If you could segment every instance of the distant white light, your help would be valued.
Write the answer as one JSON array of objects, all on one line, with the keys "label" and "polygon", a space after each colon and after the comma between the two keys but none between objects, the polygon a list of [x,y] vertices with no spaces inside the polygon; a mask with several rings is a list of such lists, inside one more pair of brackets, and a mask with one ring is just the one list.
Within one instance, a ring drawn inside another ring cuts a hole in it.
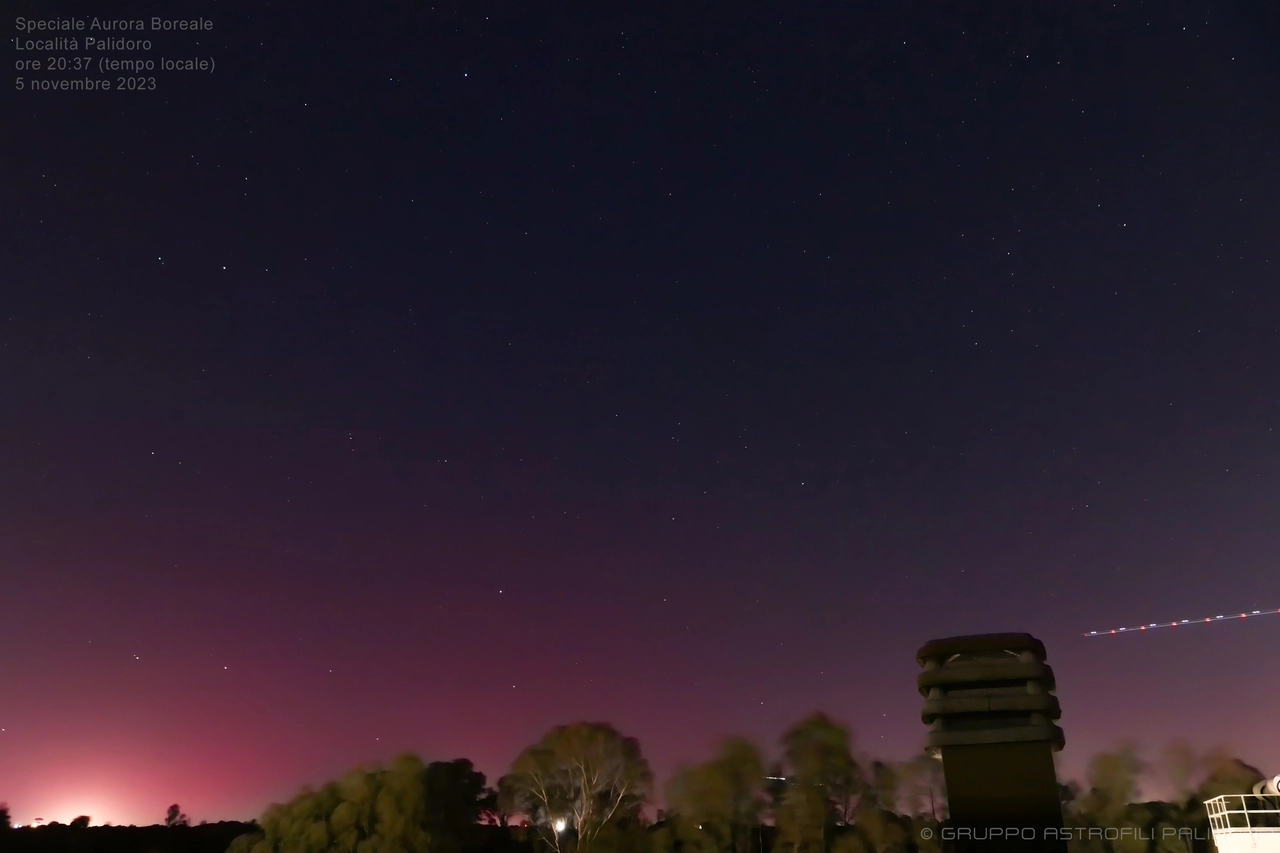
[{"label": "distant white light", "polygon": [[563,818],[559,818],[553,824],[555,832],[559,833],[564,831],[566,826],[566,822]]}]

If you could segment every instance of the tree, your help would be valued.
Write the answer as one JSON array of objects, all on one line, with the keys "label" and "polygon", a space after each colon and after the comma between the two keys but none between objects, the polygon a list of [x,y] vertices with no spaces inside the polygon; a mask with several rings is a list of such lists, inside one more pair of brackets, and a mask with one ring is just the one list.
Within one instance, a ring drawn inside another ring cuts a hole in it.
[{"label": "tree", "polygon": [[1138,792],[1138,781],[1145,767],[1133,745],[1124,745],[1115,751],[1102,753],[1092,758],[1087,771],[1087,779],[1090,789],[1080,800],[1081,814],[1095,826],[1118,826],[1129,804],[1136,799]]},{"label": "tree", "polygon": [[1206,757],[1203,764],[1207,774],[1197,787],[1196,799],[1201,802],[1223,794],[1242,794],[1251,793],[1253,785],[1265,778],[1264,774],[1258,769],[1229,754],[1224,748],[1219,747],[1211,751]]},{"label": "tree", "polygon": [[884,808],[869,808],[861,810],[857,826],[869,842],[868,847],[875,853],[903,853],[906,849],[908,834],[896,815]]},{"label": "tree", "polygon": [[1204,766],[1204,758],[1197,753],[1190,743],[1183,739],[1175,739],[1166,746],[1161,757],[1161,768],[1173,791],[1176,801],[1184,804],[1193,792],[1195,781]]},{"label": "tree", "polygon": [[871,778],[867,790],[874,806],[880,809],[891,812],[896,810],[901,777],[899,771],[890,764],[880,761],[873,761],[871,769]]},{"label": "tree", "polygon": [[0,831],[5,831],[12,828],[10,813],[7,803],[0,802]]},{"label": "tree", "polygon": [[926,754],[921,754],[899,765],[897,769],[897,779],[902,800],[908,815],[913,817],[925,814],[937,819],[936,806],[939,793],[936,789],[941,763],[938,759]]},{"label": "tree", "polygon": [[786,772],[785,765],[779,761],[770,765],[765,784],[766,807],[775,819],[781,807],[787,789]]},{"label": "tree", "polygon": [[227,853],[427,853],[429,839],[426,800],[426,768],[416,756],[406,754],[395,759],[389,768],[359,768],[318,791],[305,789],[290,802],[270,806],[259,820],[260,832],[236,838]]},{"label": "tree", "polygon": [[525,749],[514,761],[510,773],[505,779],[507,801],[512,810],[526,816],[554,850],[561,851],[567,840],[561,837],[571,831],[581,853],[588,850],[606,824],[623,817],[638,817],[650,794],[653,782],[652,773],[635,739],[625,737],[608,724],[581,722],[552,729],[536,744]]},{"label": "tree", "polygon": [[78,829],[83,829],[88,827],[91,819],[91,817],[86,815],[82,815],[73,819],[69,825],[71,828]]},{"label": "tree", "polygon": [[731,820],[734,841],[733,846],[735,853],[748,853],[751,848],[752,831],[758,829],[764,804],[765,767],[763,757],[755,744],[744,738],[730,738],[722,744],[719,756],[714,765],[718,774],[726,781],[729,794]]},{"label": "tree", "polygon": [[650,829],[637,819],[628,816],[605,824],[592,844],[593,853],[654,853],[654,842]]},{"label": "tree", "polygon": [[1192,832],[1186,831],[1194,828],[1197,823],[1208,824],[1202,803],[1192,796],[1205,770],[1207,756],[1198,753],[1190,743],[1183,739],[1175,739],[1166,745],[1160,759],[1160,767],[1171,789],[1175,802],[1165,805],[1164,820],[1157,823],[1158,837],[1157,853],[1191,853],[1193,846]]},{"label": "tree", "polygon": [[486,786],[481,802],[479,822],[485,825],[503,827],[508,825],[509,815],[501,809],[500,794],[500,789],[497,785],[492,787]]},{"label": "tree", "polygon": [[730,796],[725,781],[716,773],[712,764],[680,769],[667,787],[667,804],[672,813],[668,819],[683,850],[696,851],[703,853],[722,853],[730,848],[732,834]]},{"label": "tree", "polygon": [[861,832],[854,831],[846,831],[835,838],[832,848],[832,853],[871,853]]},{"label": "tree", "polygon": [[458,851],[467,846],[474,834],[474,830],[487,806],[491,793],[487,787],[485,775],[477,771],[469,760],[459,759],[449,762],[433,762],[426,767],[424,777],[427,827],[432,837],[433,847],[442,853]]},{"label": "tree", "polygon": [[166,817],[164,825],[168,827],[185,826],[189,825],[188,816],[181,812],[179,804],[174,804],[169,807]]},{"label": "tree", "polygon": [[[782,744],[794,787],[818,793],[818,801],[807,793],[784,799],[783,809],[789,821],[800,819],[817,822],[811,829],[818,829],[821,849],[826,850],[827,823],[850,824],[854,821],[856,804],[860,804],[864,788],[861,771],[852,754],[852,736],[848,728],[832,720],[824,714],[816,712],[790,728],[782,737]],[[800,832],[797,826],[789,825],[789,833],[796,837],[808,837],[808,832]],[[783,820],[779,816],[779,831],[783,831]],[[821,800],[821,812],[814,810]]]},{"label": "tree", "polygon": [[789,850],[793,853],[824,853],[826,848],[827,828],[831,814],[831,807],[824,791],[814,784],[794,784],[788,786],[775,817],[778,831],[778,840],[783,850]]},{"label": "tree", "polygon": [[718,851],[732,850],[736,853],[750,853],[753,832],[759,824],[765,791],[765,773],[763,760],[754,744],[744,739],[734,738],[724,742],[717,757],[707,764],[681,770],[668,786],[667,803],[674,813],[677,830],[686,845]]},{"label": "tree", "polygon": [[494,809],[499,825],[506,826],[514,815],[518,814],[518,803],[520,796],[513,783],[512,777],[506,775],[499,778],[496,785],[494,805]]},{"label": "tree", "polygon": [[666,824],[665,817],[660,815],[659,824],[653,831],[651,835],[651,853],[675,853],[676,849],[674,834],[670,826]]}]

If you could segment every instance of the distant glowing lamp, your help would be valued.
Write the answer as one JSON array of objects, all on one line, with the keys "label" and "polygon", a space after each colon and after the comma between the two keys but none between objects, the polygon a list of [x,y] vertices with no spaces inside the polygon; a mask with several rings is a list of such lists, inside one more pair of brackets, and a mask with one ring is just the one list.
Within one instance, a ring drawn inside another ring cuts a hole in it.
[{"label": "distant glowing lamp", "polygon": [[560,818],[555,820],[553,826],[556,833],[560,833],[563,832],[566,826],[566,822],[564,818]]}]

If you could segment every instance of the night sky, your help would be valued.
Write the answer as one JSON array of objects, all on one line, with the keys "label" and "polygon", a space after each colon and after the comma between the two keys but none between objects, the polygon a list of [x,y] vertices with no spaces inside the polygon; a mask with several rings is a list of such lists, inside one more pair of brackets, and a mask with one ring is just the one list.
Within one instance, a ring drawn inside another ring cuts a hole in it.
[{"label": "night sky", "polygon": [[256,2],[17,3],[6,22],[6,59],[21,59],[13,17],[208,18],[212,31],[148,33],[153,50],[96,57],[213,57],[215,72],[154,72],[154,91],[5,91],[0,142],[0,790],[15,818],[156,823],[174,801],[195,820],[247,819],[301,787],[409,749],[429,760],[468,756],[492,779],[551,725],[602,719],[639,738],[660,780],[739,732],[774,750],[783,728],[816,708],[848,722],[868,755],[904,759],[924,744],[914,651],[935,636],[1015,630],[1040,636],[1058,675],[1067,775],[1126,738],[1224,743],[1268,773],[1280,772],[1275,656],[1280,616],[1089,640],[1086,630],[1280,607],[1280,109],[1280,15],[1266,3],[800,3],[718,2],[273,4]]}]

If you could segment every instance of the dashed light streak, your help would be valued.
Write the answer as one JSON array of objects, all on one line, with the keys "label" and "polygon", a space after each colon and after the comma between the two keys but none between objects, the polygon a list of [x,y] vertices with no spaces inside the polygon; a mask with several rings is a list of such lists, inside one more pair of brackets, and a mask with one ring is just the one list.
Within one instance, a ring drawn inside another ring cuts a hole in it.
[{"label": "dashed light streak", "polygon": [[1235,615],[1219,615],[1195,619],[1185,619],[1177,621],[1152,623],[1145,625],[1126,627],[1107,630],[1086,632],[1083,637],[1105,636],[1144,632],[1151,629],[1164,628],[1173,628],[1240,619],[1245,619],[1256,616],[1280,614],[1280,608],[1269,610],[1256,610]]}]

